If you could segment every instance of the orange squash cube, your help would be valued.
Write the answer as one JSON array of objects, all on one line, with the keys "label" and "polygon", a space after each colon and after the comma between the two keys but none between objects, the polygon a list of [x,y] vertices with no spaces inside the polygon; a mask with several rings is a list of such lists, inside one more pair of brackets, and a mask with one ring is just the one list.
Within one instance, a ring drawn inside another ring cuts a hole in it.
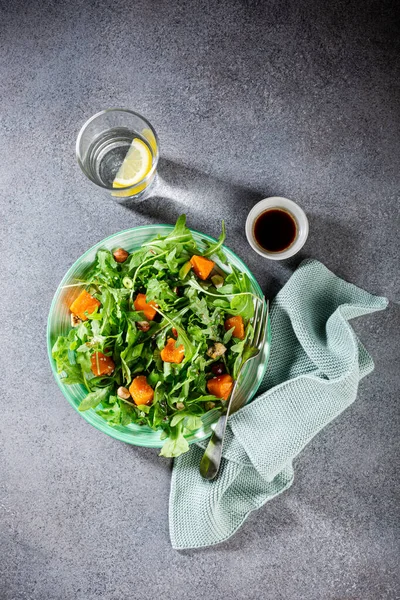
[{"label": "orange squash cube", "polygon": [[175,339],[169,338],[165,346],[161,352],[161,359],[165,362],[179,364],[181,363],[184,357],[184,346],[182,345],[176,347],[175,343]]},{"label": "orange squash cube", "polygon": [[70,306],[70,311],[82,320],[84,321],[88,319],[85,313],[87,312],[89,314],[93,313],[101,304],[97,299],[92,296],[85,290],[83,290]]},{"label": "orange squash cube", "polygon": [[105,355],[101,352],[94,352],[91,357],[91,369],[94,375],[97,376],[110,375],[114,372],[115,368],[115,364],[111,357]]},{"label": "orange squash cube", "polygon": [[243,340],[245,337],[245,331],[243,319],[240,315],[236,316],[232,316],[226,320],[224,325],[226,332],[234,326],[233,337]]},{"label": "orange squash cube", "polygon": [[233,378],[228,374],[224,374],[208,380],[207,384],[207,388],[210,393],[218,398],[225,400],[228,399],[233,387]]},{"label": "orange squash cube", "polygon": [[158,307],[155,301],[150,301],[148,304],[146,300],[146,295],[139,292],[134,302],[135,311],[139,311],[143,312],[147,320],[153,320],[157,313],[154,307]]},{"label": "orange squash cube", "polygon": [[195,272],[196,276],[205,281],[209,276],[215,265],[213,261],[203,257],[197,255],[193,255],[190,260],[194,272]]},{"label": "orange squash cube", "polygon": [[148,384],[146,376],[140,375],[133,379],[129,388],[130,393],[132,398],[136,405],[149,405],[152,403],[154,396],[154,391],[152,387]]}]

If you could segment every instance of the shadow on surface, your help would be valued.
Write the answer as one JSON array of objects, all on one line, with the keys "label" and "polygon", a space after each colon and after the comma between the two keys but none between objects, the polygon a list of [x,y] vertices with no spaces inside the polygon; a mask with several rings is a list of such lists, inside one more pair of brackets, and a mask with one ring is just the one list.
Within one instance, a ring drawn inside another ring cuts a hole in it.
[{"label": "shadow on surface", "polygon": [[313,258],[320,261],[335,272],[338,276],[346,278],[346,274],[350,279],[359,262],[359,251],[361,239],[361,232],[356,229],[350,221],[348,226],[336,219],[323,217],[322,215],[308,214],[309,226],[309,236],[305,245],[299,253],[283,262],[292,272],[297,268],[302,261],[308,258]]},{"label": "shadow on surface", "polygon": [[126,444],[127,451],[133,454],[135,458],[138,458],[152,464],[153,467],[162,468],[162,470],[167,470],[172,471],[173,462],[172,459],[168,459],[159,456],[160,448],[150,448],[137,446]]},{"label": "shadow on surface", "polygon": [[268,190],[263,192],[229,183],[215,177],[161,157],[158,168],[158,179],[153,188],[150,196],[141,201],[130,200],[122,201],[122,205],[135,212],[148,218],[150,222],[163,222],[174,223],[179,215],[183,213],[190,215],[189,226],[195,229],[204,230],[205,224],[209,223],[217,234],[214,226],[222,218],[229,222],[230,233],[244,237],[244,225],[248,212],[255,203],[268,195]]},{"label": "shadow on surface", "polygon": [[263,192],[229,183],[213,176],[179,164],[167,159],[160,159],[158,180],[154,185],[150,196],[138,202],[134,200],[123,201],[122,205],[130,211],[145,217],[148,223],[174,223],[180,214],[187,213],[189,227],[205,232],[215,237],[220,234],[220,220],[225,219],[227,231],[227,245],[241,256],[258,280],[266,296],[272,299],[280,290],[284,280],[282,273],[286,270],[288,278],[304,259],[313,258],[319,260],[339,276],[351,281],[360,265],[363,239],[367,232],[361,231],[350,221],[345,224],[337,218],[325,217],[319,214],[308,214],[309,224],[309,236],[305,245],[295,256],[283,261],[272,261],[261,257],[249,248],[245,234],[245,224],[248,213],[254,205],[263,198],[280,193],[273,189],[268,189]]},{"label": "shadow on surface", "polygon": [[[251,253],[246,260],[248,267],[255,273],[266,296],[272,300],[282,288],[285,283],[302,262],[307,259],[314,259],[318,260],[340,277],[352,281],[361,259],[360,255],[361,249],[362,234],[353,226],[351,222],[347,225],[333,218],[325,218],[320,215],[308,214],[309,226],[309,236],[304,247],[294,256],[288,259],[280,261],[272,261]],[[285,270],[286,277],[282,278]],[[263,273],[260,278],[259,272]]]},{"label": "shadow on surface", "polygon": [[262,540],[261,545],[266,545],[273,546],[274,542],[292,532],[297,527],[297,521],[293,512],[289,507],[287,500],[290,489],[282,495],[268,502],[257,510],[251,512],[246,520],[236,533],[229,539],[216,545],[196,549],[178,550],[178,553],[184,556],[194,556],[200,553],[203,554],[219,552],[242,552],[246,548],[254,548],[257,544],[257,540]]}]

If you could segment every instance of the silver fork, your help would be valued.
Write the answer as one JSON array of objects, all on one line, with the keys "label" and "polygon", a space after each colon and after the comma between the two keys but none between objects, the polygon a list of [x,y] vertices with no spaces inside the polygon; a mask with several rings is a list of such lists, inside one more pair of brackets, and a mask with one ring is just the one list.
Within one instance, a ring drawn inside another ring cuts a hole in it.
[{"label": "silver fork", "polygon": [[254,331],[251,342],[245,345],[244,353],[246,353],[246,357],[242,363],[232,390],[226,409],[217,422],[210,440],[200,463],[200,472],[203,478],[210,480],[216,477],[220,466],[222,455],[222,451],[226,427],[228,417],[239,409],[246,402],[247,398],[241,398],[235,402],[235,394],[237,387],[244,365],[258,356],[264,347],[267,330],[269,311],[269,302],[263,298],[262,302],[258,302],[253,319]]}]

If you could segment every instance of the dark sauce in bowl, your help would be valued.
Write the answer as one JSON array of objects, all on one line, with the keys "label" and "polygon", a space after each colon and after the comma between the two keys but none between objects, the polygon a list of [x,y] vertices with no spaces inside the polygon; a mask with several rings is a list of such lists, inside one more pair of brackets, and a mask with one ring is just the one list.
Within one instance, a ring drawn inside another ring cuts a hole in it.
[{"label": "dark sauce in bowl", "polygon": [[295,218],[288,211],[278,208],[271,208],[260,214],[255,221],[253,230],[255,239],[258,245],[264,250],[268,252],[281,252],[288,249],[293,243],[297,236],[297,224]]}]

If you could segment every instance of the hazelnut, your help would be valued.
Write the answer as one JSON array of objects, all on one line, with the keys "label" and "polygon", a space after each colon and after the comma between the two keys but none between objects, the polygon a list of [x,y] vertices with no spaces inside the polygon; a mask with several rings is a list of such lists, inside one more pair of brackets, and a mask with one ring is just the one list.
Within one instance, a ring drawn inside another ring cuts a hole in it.
[{"label": "hazelnut", "polygon": [[71,326],[73,327],[77,327],[82,321],[78,316],[72,313],[71,314]]},{"label": "hazelnut", "polygon": [[117,395],[118,397],[126,400],[131,397],[130,393],[128,389],[122,386],[120,387],[119,387],[117,391]]},{"label": "hazelnut", "polygon": [[139,321],[135,323],[137,324],[136,325],[139,330],[145,332],[149,331],[150,327],[150,325],[148,321]]},{"label": "hazelnut", "polygon": [[116,262],[121,263],[125,262],[129,255],[129,253],[125,250],[121,248],[117,248],[113,253],[113,256],[116,261]]},{"label": "hazelnut", "polygon": [[219,342],[215,342],[212,346],[208,348],[206,354],[213,359],[216,359],[223,355],[226,351],[226,347],[221,343]]},{"label": "hazelnut", "polygon": [[176,405],[176,409],[179,410],[183,410],[185,407],[184,403],[180,402],[177,402]]},{"label": "hazelnut", "polygon": [[224,284],[224,278],[219,275],[215,275],[211,277],[211,280],[213,284],[217,289],[223,286]]}]

